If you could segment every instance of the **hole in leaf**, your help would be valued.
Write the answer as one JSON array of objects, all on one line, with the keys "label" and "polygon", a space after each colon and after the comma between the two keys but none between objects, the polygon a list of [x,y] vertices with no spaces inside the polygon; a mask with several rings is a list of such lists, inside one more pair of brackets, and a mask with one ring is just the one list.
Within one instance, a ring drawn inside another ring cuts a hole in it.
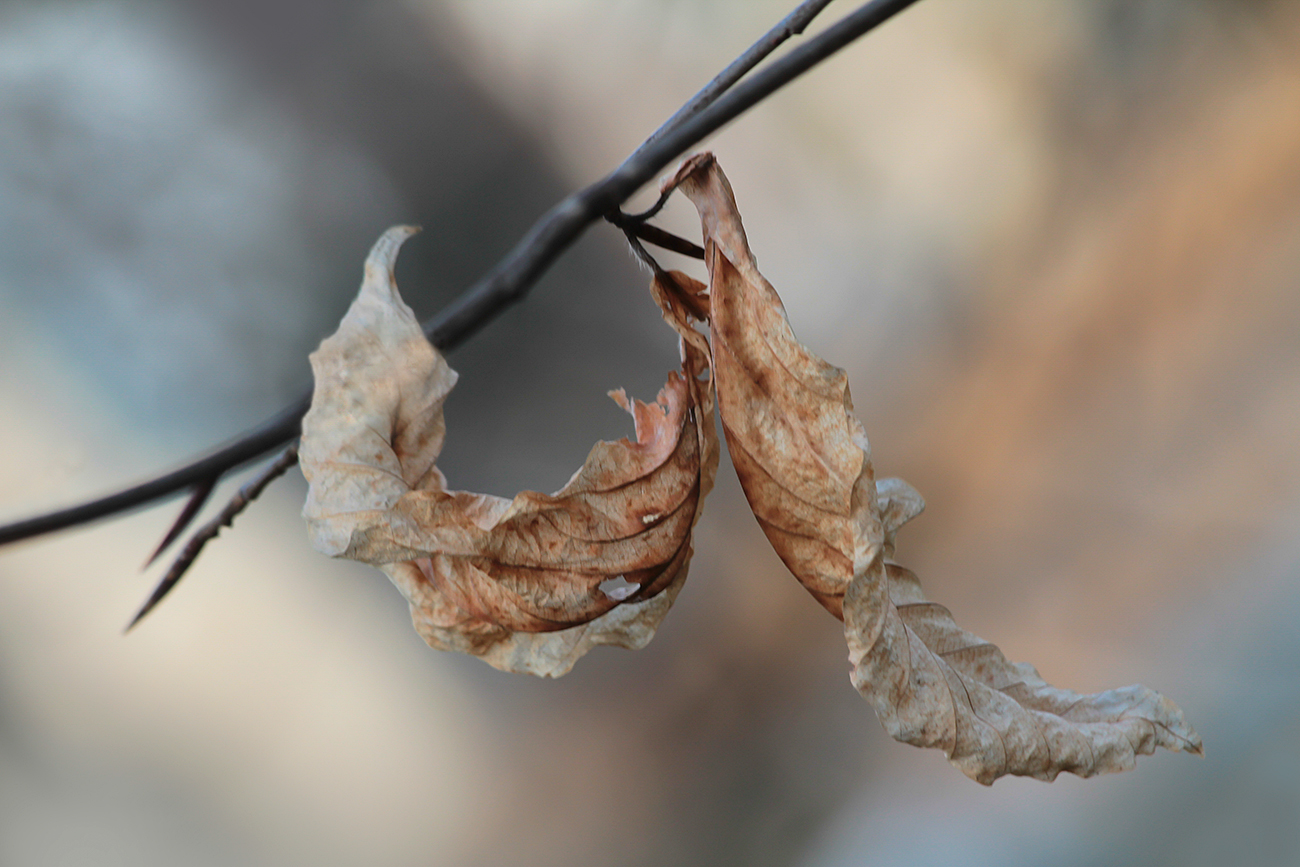
[{"label": "hole in leaf", "polygon": [[619,575],[601,582],[598,589],[609,598],[615,601],[625,600],[640,589],[640,585],[626,580],[623,575]]}]

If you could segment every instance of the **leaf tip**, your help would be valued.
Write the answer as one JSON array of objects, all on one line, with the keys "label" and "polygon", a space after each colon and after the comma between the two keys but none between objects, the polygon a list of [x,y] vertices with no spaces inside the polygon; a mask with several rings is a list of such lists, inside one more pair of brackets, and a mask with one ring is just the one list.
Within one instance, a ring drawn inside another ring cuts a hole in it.
[{"label": "leaf tip", "polygon": [[1182,733],[1175,732],[1174,736],[1181,742],[1178,746],[1178,750],[1203,758],[1205,754],[1203,741],[1200,736],[1190,725],[1186,725],[1186,730]]},{"label": "leaf tip", "polygon": [[403,224],[388,228],[373,245],[365,260],[364,273],[366,284],[395,284],[395,279],[393,272],[398,253],[404,242],[421,230],[420,226]]},{"label": "leaf tip", "polygon": [[667,192],[675,189],[679,186],[689,177],[696,172],[707,168],[715,162],[716,158],[711,151],[703,151],[691,155],[685,158],[671,175],[667,176],[661,184],[661,192]]}]

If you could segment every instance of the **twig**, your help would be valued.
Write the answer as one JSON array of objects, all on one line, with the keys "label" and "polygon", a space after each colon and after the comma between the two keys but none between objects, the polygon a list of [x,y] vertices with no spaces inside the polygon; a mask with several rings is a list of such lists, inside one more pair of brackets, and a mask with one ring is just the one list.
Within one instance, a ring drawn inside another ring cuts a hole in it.
[{"label": "twig", "polygon": [[724,69],[652,134],[641,147],[657,141],[669,132],[710,105],[789,38],[802,34],[807,25],[833,0],[806,0]]},{"label": "twig", "polygon": [[303,395],[293,404],[245,434],[201,458],[170,472],[102,498],[0,527],[0,545],[6,544],[91,522],[135,509],[193,487],[214,476],[220,477],[264,455],[298,436],[301,418],[310,406],[310,393]]},{"label": "twig", "polygon": [[194,533],[173,562],[148,599],[124,630],[129,631],[155,607],[175,586],[200,554],[207,542],[217,537],[223,527],[232,525],[234,518],[259,496],[269,483],[280,476],[297,463],[297,445],[290,445],[276,459],[242,487],[217,516]]},{"label": "twig", "polygon": [[426,333],[439,348],[451,348],[523,296],[549,266],[593,222],[608,214],[664,169],[674,159],[771,94],[888,19],[914,4],[918,0],[873,0],[718,96],[712,104],[644,143],[612,173],[599,182],[567,197],[543,215],[493,270],[425,325]]},{"label": "twig", "polygon": [[193,490],[190,498],[174,522],[171,528],[146,562],[142,568],[147,570],[172,543],[176,541],[198,514],[208,499],[220,478],[215,476],[196,486]]},{"label": "twig", "polygon": [[[734,68],[750,69],[790,35],[772,42],[772,32],[785,32],[794,16],[807,9],[803,25],[826,3],[804,3],[743,56],[747,63],[732,64],[697,96],[643,144],[609,176],[561,201],[544,215],[487,275],[423,326],[434,345],[446,351],[459,345],[524,295],[554,261],[592,224],[611,212],[682,153],[782,87],[918,0],[872,0],[736,85]],[[247,434],[199,460],[154,479],[100,499],[0,527],[0,545],[86,523],[134,509],[192,487],[215,474],[222,475],[294,439],[300,432],[301,418],[309,406],[310,395],[303,395],[297,402]]]},{"label": "twig", "polygon": [[639,222],[620,211],[606,216],[606,220],[622,230],[629,238],[636,238],[659,247],[688,257],[703,260],[705,255],[704,248],[690,241],[651,224]]}]

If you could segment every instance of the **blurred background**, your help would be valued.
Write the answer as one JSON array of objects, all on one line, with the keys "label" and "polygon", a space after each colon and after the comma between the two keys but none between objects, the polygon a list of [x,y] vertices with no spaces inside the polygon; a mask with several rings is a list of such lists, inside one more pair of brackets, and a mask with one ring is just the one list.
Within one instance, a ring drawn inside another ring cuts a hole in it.
[{"label": "blurred background", "polygon": [[[977,786],[932,752],[892,743],[848,681],[842,630],[781,568],[725,465],[697,533],[691,578],[653,643],[640,653],[598,648],[561,681],[535,681],[424,647],[382,574],[314,554],[298,517],[305,487],[297,470],[271,488],[201,559],[170,599],[126,638],[120,632],[161,571],[139,571],[179,503],[0,550],[0,865],[491,865],[666,864],[1275,865],[1300,863],[1300,137],[1300,2],[1258,0],[926,0],[732,124],[710,142],[733,182],[752,244],[804,343],[847,370],[880,474],[908,478],[929,507],[901,536],[897,556],[963,624],[1060,685],[1087,692],[1143,681],[1179,701],[1204,737],[1205,759],[1160,753],[1123,776]],[[323,0],[5,1],[0,22],[0,521],[72,503],[166,469],[266,418],[310,383],[306,355],[332,329],[355,291],[368,245],[391,223],[421,223],[397,268],[404,296],[426,318],[482,274],[553,201],[607,173],[699,86],[793,6],[792,0]],[[631,432],[606,389],[653,397],[677,353],[618,234],[596,225],[529,297],[449,358],[460,373],[442,465],[453,487],[500,494],[560,488],[594,442]],[[695,214],[679,200],[662,222],[697,238]]]}]

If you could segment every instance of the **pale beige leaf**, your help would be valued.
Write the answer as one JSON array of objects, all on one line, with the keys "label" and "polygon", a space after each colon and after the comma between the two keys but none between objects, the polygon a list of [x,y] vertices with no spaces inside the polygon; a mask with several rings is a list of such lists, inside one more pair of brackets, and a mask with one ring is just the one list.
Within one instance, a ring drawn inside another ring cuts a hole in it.
[{"label": "pale beige leaf", "polygon": [[311,485],[304,512],[313,544],[323,552],[378,565],[409,600],[416,629],[431,646],[475,654],[501,669],[550,676],[562,675],[590,648],[603,643],[638,648],[650,639],[686,578],[693,526],[716,471],[717,447],[712,428],[712,398],[700,402],[710,370],[707,348],[683,340],[683,372],[672,373],[655,403],[629,402],[620,390],[610,395],[634,416],[637,441],[599,442],[570,482],[554,496],[525,491],[512,499],[449,491],[435,464],[445,434],[441,407],[456,379],[398,296],[391,271],[398,247],[411,230],[397,228],[385,233],[370,255],[361,292],[336,332],[311,358],[317,381],[311,412],[304,418],[301,463]]},{"label": "pale beige leaf", "polygon": [[730,186],[710,153],[688,159],[666,185],[679,187],[695,204],[702,219],[710,280],[711,330],[718,403],[729,450],[754,514],[784,563],[822,605],[845,622],[854,686],[869,700],[892,737],[922,747],[939,747],[961,771],[984,784],[1008,773],[1050,780],[1063,770],[1085,776],[1132,767],[1136,753],[1152,753],[1157,746],[1200,753],[1200,740],[1175,704],[1140,685],[1085,696],[1048,686],[1031,666],[1011,663],[994,646],[958,628],[947,610],[926,600],[915,575],[891,561],[896,530],[924,508],[920,496],[901,479],[875,480],[866,436],[853,410],[845,373],[823,361],[796,341],[776,292],[759,272],[745,236]]},{"label": "pale beige leaf", "polygon": [[415,316],[398,294],[392,270],[401,244],[418,230],[401,225],[390,229],[377,241],[366,260],[362,287],[335,334],[325,340],[311,358],[315,383],[312,407],[304,418],[300,462],[311,483],[304,511],[314,547],[330,556],[347,556],[352,526],[379,523],[382,514],[413,488],[444,488],[445,480],[434,465],[444,440],[443,404],[458,378],[425,337]]}]

